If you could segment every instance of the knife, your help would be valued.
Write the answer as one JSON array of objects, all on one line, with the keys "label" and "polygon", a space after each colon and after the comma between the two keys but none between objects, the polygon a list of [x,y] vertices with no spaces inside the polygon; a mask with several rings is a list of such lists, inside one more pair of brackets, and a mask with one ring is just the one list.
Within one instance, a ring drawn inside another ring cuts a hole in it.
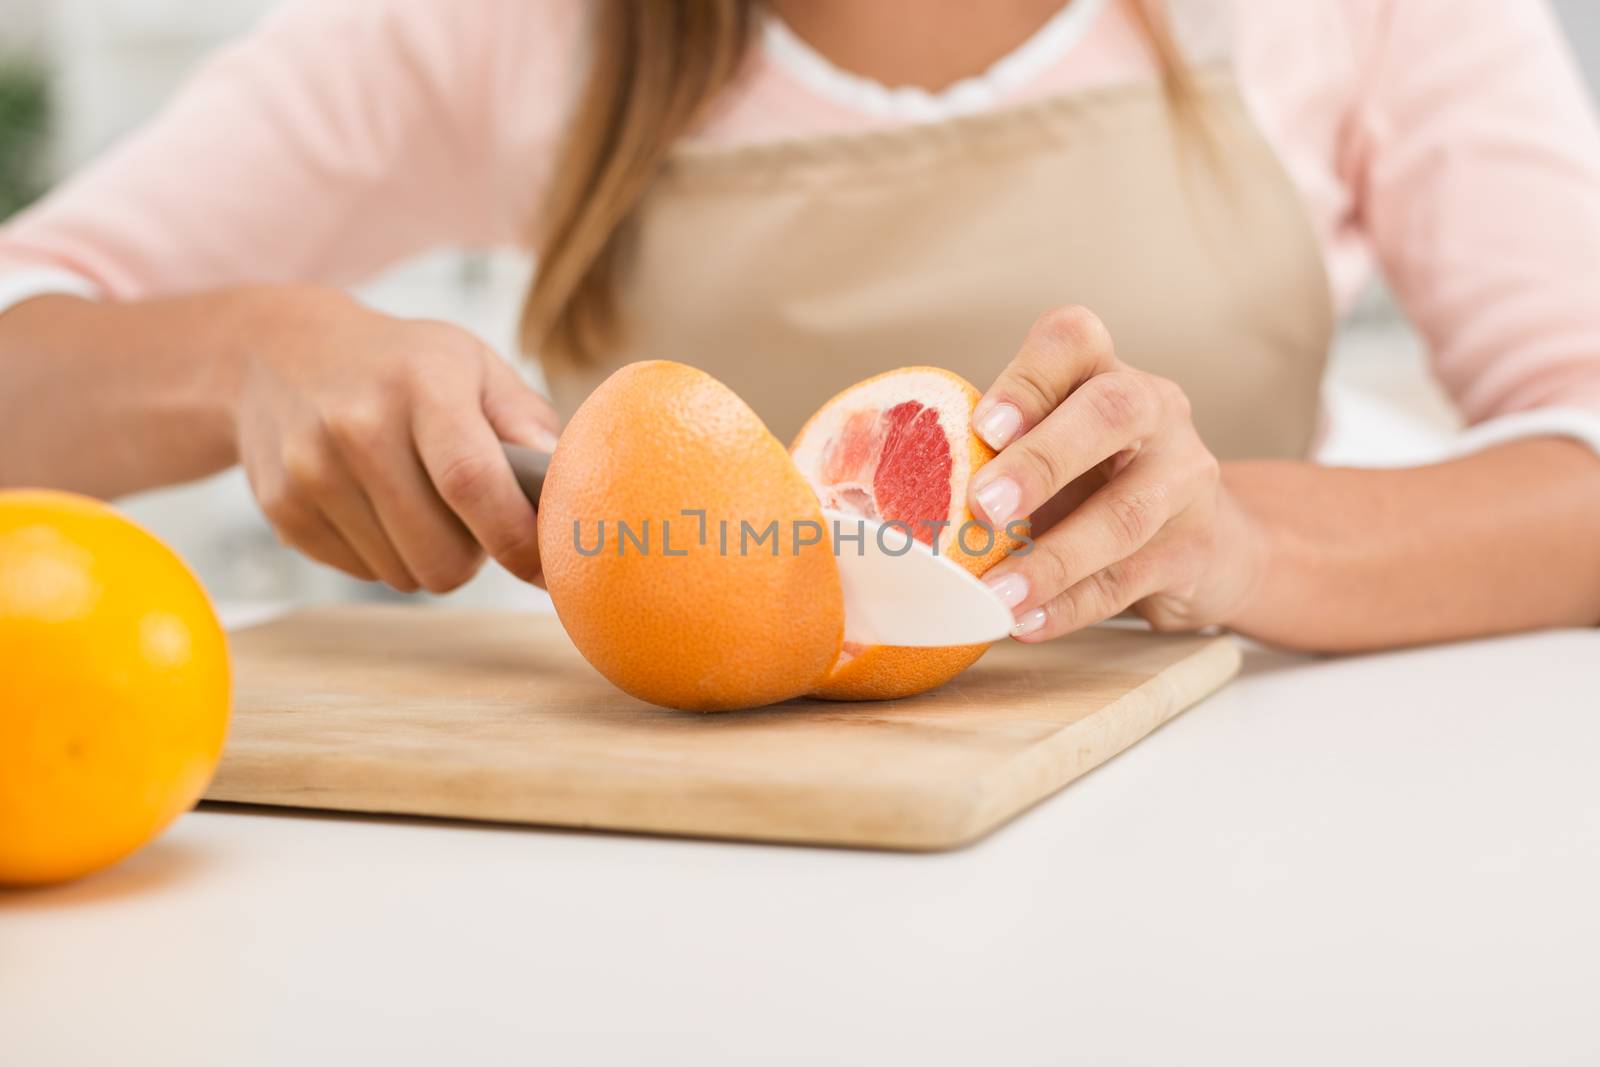
[{"label": "knife", "polygon": [[[821,512],[834,542],[845,606],[845,641],[857,644],[909,647],[944,647],[989,643],[1009,636],[1015,623],[1012,613],[985,584],[955,562],[908,536],[905,529],[826,507]],[[550,456],[526,447],[506,443],[503,450],[520,487],[537,508]]]}]

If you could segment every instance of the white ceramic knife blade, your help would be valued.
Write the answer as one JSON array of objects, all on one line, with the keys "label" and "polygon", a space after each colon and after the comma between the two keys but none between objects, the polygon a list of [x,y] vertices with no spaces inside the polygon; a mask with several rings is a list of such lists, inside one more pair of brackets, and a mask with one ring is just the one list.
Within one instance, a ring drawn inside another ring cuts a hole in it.
[{"label": "white ceramic knife blade", "polygon": [[[987,643],[1009,636],[1014,623],[1012,613],[988,587],[957,563],[909,537],[904,529],[833,509],[823,509],[830,544],[835,546],[845,605],[846,640],[856,644],[913,647],[945,647]],[[549,457],[521,446],[504,445],[507,458],[524,492],[537,505]]]},{"label": "white ceramic knife blade", "polygon": [[1015,622],[1011,610],[981,581],[954,561],[908,536],[904,529],[831,509],[822,511],[835,547],[845,602],[846,640],[854,643],[914,647],[942,647],[988,643],[1009,636]]}]

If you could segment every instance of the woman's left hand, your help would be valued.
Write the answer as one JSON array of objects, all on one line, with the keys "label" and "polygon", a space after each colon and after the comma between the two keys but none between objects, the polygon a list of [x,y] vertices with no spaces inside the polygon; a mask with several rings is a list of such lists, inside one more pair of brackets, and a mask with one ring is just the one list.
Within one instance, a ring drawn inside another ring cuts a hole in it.
[{"label": "woman's left hand", "polygon": [[1017,518],[1032,517],[1033,546],[992,569],[985,579],[1017,616],[1015,636],[1034,642],[1074,631],[1131,608],[1159,630],[1193,629],[1226,622],[1248,598],[1263,567],[1264,538],[1224,486],[1220,466],[1195,429],[1188,400],[1177,384],[1121,363],[1104,324],[1086,309],[1071,307],[1048,312],[1037,322],[1019,352],[976,407],[973,428],[1000,453],[972,479],[973,511],[999,530]]}]

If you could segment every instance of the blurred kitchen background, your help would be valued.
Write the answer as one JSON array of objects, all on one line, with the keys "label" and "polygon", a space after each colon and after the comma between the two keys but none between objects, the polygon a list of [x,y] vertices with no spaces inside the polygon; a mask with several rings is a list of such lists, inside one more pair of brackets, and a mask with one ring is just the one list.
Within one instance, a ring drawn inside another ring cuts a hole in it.
[{"label": "blurred kitchen background", "polygon": [[[251,27],[278,0],[0,0],[0,219],[88,160],[159,107],[203,55],[218,43]],[[1377,287],[1342,333],[1327,381],[1332,430],[1322,455],[1327,461],[1365,465],[1404,463],[1436,453],[1459,426],[1448,404],[1427,376],[1416,337]],[[321,568],[281,549],[254,507],[243,478],[236,470],[191,486],[141,495],[120,504],[186,556],[219,601],[283,602],[399,596]],[[513,352],[513,328],[529,265],[516,256],[446,250],[403,265],[359,290],[363,299],[386,311],[458,321],[506,353]],[[1592,84],[1600,88],[1600,0],[1554,0]],[[466,588],[446,599],[498,604],[538,604],[546,598],[491,566]]]}]

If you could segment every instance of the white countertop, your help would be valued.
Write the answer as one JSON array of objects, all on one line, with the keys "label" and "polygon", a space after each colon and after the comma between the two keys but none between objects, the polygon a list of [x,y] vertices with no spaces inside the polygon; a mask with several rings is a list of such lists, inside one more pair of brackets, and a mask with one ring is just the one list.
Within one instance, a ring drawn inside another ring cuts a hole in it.
[{"label": "white countertop", "polygon": [[982,843],[951,855],[895,855],[259,811],[199,810],[122,867],[58,890],[0,895],[0,1063],[25,1067],[56,1064],[519,1063],[914,1063],[1535,1064],[1600,1063],[1600,632],[1564,632],[1356,659],[1316,661],[1251,651],[1242,679]]}]

